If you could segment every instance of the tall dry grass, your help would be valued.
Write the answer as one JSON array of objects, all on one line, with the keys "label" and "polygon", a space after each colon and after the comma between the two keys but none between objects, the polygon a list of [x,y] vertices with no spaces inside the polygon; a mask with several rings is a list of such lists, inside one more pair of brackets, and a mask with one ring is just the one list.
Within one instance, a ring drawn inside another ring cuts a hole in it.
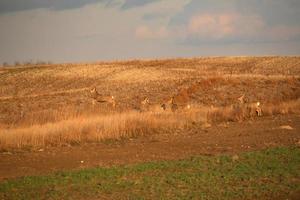
[{"label": "tall dry grass", "polygon": [[[239,105],[237,106],[231,106],[212,108],[207,112],[207,121],[211,123],[222,122],[230,121],[234,122],[238,122],[247,120],[248,119],[252,119],[257,117],[257,114],[254,108],[250,108],[245,105],[243,106]],[[262,112],[263,116],[270,116],[280,114],[300,114],[300,99],[296,99],[298,100],[294,100],[283,102],[272,103],[262,104],[261,107]]]},{"label": "tall dry grass", "polygon": [[97,142],[109,139],[119,139],[133,137],[148,134],[153,134],[160,129],[166,129],[179,128],[185,125],[191,121],[203,122],[205,119],[205,114],[198,110],[198,112],[180,112],[176,113],[168,112],[159,113],[147,112],[143,113],[132,111],[124,113],[116,113],[108,115],[84,117],[82,116],[68,120],[64,120],[56,122],[37,125],[33,125],[28,127],[12,128],[0,131],[0,149],[21,148],[27,147],[34,148],[49,146],[57,146],[69,144],[77,144],[87,142]]},{"label": "tall dry grass", "polygon": [[[57,146],[77,144],[88,142],[97,142],[109,139],[118,139],[134,137],[144,135],[149,135],[172,130],[182,128],[192,123],[215,123],[227,121],[241,121],[257,117],[255,111],[249,110],[246,106],[208,107],[196,105],[192,105],[192,108],[188,110],[183,109],[176,112],[164,112],[155,110],[146,112],[129,111],[118,113],[114,113],[98,115],[91,113],[79,114],[75,111],[69,113],[59,117],[52,116],[55,120],[49,122],[33,124],[29,123],[21,126],[13,126],[9,128],[0,130],[0,150],[4,150],[18,148],[40,148],[48,146]],[[262,104],[261,107],[264,116],[279,114],[284,114],[295,113],[300,114],[300,99],[291,101],[279,103]],[[40,119],[35,121],[41,122]],[[41,116],[35,116],[38,118]],[[58,111],[56,114],[59,115]]]}]

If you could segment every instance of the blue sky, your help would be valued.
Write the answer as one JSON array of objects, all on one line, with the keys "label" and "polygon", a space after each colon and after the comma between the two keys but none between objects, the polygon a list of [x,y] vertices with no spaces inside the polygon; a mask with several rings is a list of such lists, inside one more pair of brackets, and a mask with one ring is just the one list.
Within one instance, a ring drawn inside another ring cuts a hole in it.
[{"label": "blue sky", "polygon": [[139,58],[191,57],[198,56],[228,56],[255,55],[300,55],[300,0],[294,0],[84,0],[0,0],[0,63],[4,62],[27,61],[78,62],[106,60],[115,60]]}]

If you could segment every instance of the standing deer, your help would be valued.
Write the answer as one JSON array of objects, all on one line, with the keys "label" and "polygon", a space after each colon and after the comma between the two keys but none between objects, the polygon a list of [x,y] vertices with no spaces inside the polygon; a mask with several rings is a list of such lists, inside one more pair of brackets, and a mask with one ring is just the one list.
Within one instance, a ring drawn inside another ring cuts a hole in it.
[{"label": "standing deer", "polygon": [[250,112],[250,114],[254,112],[256,113],[256,115],[260,117],[261,115],[262,117],[262,110],[260,106],[260,102],[257,102],[253,103],[247,104],[247,108]]},{"label": "standing deer", "polygon": [[149,109],[150,102],[148,97],[145,97],[140,103],[140,111],[148,111]]},{"label": "standing deer", "polygon": [[242,96],[238,98],[239,105],[238,106],[238,107],[242,106],[242,107],[246,108],[250,115],[252,115],[254,113],[258,116],[262,116],[262,110],[260,106],[260,102],[249,103],[245,103],[247,102],[245,99],[245,94],[242,95]]},{"label": "standing deer", "polygon": [[174,112],[177,110],[178,110],[178,105],[175,103],[174,98],[175,97],[170,97],[172,98],[165,103],[161,104],[161,107],[163,110],[167,110],[169,107],[171,111]]},{"label": "standing deer", "polygon": [[23,119],[25,115],[24,108],[24,104],[22,103],[21,102],[18,106],[19,113],[20,119]]},{"label": "standing deer", "polygon": [[244,104],[245,103],[245,99],[243,98],[245,98],[245,94],[242,95],[242,96],[238,98],[238,100],[240,104]]},{"label": "standing deer", "polygon": [[95,87],[90,90],[91,98],[93,99],[92,103],[94,106],[97,102],[100,103],[106,103],[110,104],[114,109],[116,105],[116,104],[114,96],[106,96],[100,95],[96,89],[96,87]]}]

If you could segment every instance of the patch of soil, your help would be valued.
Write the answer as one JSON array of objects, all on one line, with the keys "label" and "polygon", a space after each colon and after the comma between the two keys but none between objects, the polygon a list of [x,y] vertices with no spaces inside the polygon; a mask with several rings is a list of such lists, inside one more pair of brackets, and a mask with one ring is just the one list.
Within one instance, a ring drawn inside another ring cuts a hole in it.
[{"label": "patch of soil", "polygon": [[[117,141],[107,141],[103,143],[93,144],[85,144],[78,146],[50,148],[35,152],[24,152],[14,153],[6,152],[0,154],[0,180],[30,175],[39,175],[62,170],[73,170],[92,167],[131,164],[151,161],[181,159],[193,156],[201,155],[230,154],[236,154],[241,152],[258,150],[278,146],[300,145],[300,115],[284,115],[286,116],[264,117],[250,121],[239,123],[235,122],[218,124],[211,126],[204,126],[200,124],[194,124],[183,129],[150,136],[145,136],[127,140]],[[289,126],[293,129],[282,129],[281,126]]]}]

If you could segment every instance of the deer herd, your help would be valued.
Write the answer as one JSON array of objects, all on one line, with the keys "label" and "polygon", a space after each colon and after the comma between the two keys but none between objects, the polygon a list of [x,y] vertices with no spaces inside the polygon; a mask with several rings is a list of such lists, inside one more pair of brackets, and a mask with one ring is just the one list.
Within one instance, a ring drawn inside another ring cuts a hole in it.
[{"label": "deer herd", "polygon": [[[170,99],[160,104],[151,104],[149,98],[145,97],[140,103],[139,111],[142,112],[154,110],[166,111],[170,111],[174,112],[178,110],[179,106],[176,102],[174,97],[173,95]],[[245,108],[250,112],[254,112],[258,116],[262,116],[262,111],[260,102],[248,103],[248,99],[246,101],[245,94],[237,98],[237,103],[231,106],[234,107]],[[116,101],[114,96],[106,96],[102,95],[97,91],[96,87],[93,87],[90,91],[90,96],[92,99],[92,104],[95,106],[96,103],[105,103],[109,105],[114,109],[116,106]],[[185,106],[180,105],[181,108],[187,109],[191,109],[191,105],[189,104],[183,105]]]}]

